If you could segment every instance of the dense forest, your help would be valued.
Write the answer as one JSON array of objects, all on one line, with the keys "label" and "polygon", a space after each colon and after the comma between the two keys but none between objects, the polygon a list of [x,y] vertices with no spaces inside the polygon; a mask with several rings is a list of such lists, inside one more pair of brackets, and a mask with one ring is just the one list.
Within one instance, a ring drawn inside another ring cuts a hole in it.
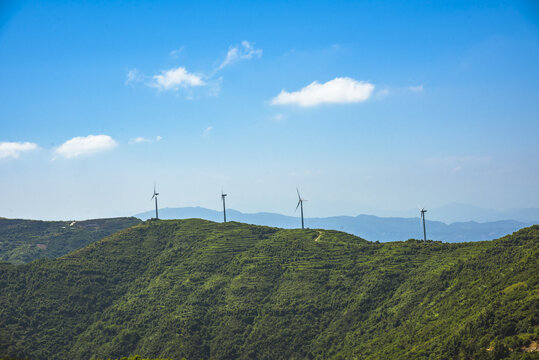
[{"label": "dense forest", "polygon": [[141,223],[139,219],[132,217],[122,218],[99,219],[80,221],[44,221],[0,218],[0,260],[17,264],[27,263],[40,258],[56,258],[94,242],[125,228]]},{"label": "dense forest", "polygon": [[539,352],[531,352],[539,339],[539,226],[533,226],[493,241],[450,244],[441,242],[410,240],[403,242],[373,243],[345,233],[323,230],[288,230],[230,222],[223,224],[197,219],[148,221],[121,231],[57,259],[42,259],[23,265],[0,263],[0,356],[37,359],[109,359],[140,354],[145,358],[200,359],[538,359]]}]

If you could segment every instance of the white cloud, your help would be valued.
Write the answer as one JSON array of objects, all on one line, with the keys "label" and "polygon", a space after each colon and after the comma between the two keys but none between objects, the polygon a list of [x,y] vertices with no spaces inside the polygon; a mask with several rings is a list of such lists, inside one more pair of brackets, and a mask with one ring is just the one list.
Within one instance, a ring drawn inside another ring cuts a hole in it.
[{"label": "white cloud", "polygon": [[203,132],[203,136],[208,136],[213,129],[213,126],[208,126]]},{"label": "white cloud", "polygon": [[293,104],[307,107],[327,103],[353,103],[366,101],[371,96],[375,86],[367,82],[359,81],[346,77],[339,77],[322,84],[315,81],[298,91],[290,93],[284,90],[270,102],[274,105],[284,105]]},{"label": "white cloud", "polygon": [[129,144],[145,143],[158,142],[162,140],[162,137],[160,136],[156,136],[155,139],[151,139],[142,137],[137,137],[129,140]]},{"label": "white cloud", "polygon": [[35,150],[39,147],[37,144],[29,142],[0,142],[0,159],[5,158],[18,158],[22,152],[26,152]]},{"label": "white cloud", "polygon": [[421,92],[425,89],[424,88],[423,84],[415,86],[409,86],[408,89],[413,92]]},{"label": "white cloud", "polygon": [[149,85],[163,91],[168,90],[176,90],[180,87],[188,88],[189,87],[203,86],[205,84],[201,77],[197,75],[190,73],[183,67],[178,67],[178,68],[162,71],[160,75],[155,75],[152,77],[153,81],[149,83]]},{"label": "white cloud", "polygon": [[85,137],[75,137],[65,142],[55,150],[55,154],[68,158],[74,158],[80,156],[109,150],[117,146],[116,141],[107,135],[89,135]]},{"label": "white cloud", "polygon": [[252,44],[247,41],[242,41],[240,46],[230,47],[228,51],[225,60],[221,64],[218,69],[219,71],[229,65],[241,60],[248,60],[254,57],[260,58],[262,55],[262,49],[255,49]]}]

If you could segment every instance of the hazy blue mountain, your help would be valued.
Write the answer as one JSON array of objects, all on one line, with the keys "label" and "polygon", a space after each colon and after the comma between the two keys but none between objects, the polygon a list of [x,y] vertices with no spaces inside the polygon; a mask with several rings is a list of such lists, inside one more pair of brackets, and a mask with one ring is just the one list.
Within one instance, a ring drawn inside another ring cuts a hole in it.
[{"label": "hazy blue mountain", "polygon": [[[506,220],[512,220],[524,223],[539,223],[539,209],[535,208],[518,209],[514,209],[503,211],[492,209],[486,209],[471,205],[458,203],[451,203],[440,207],[432,208],[427,207],[428,211],[426,215],[428,219],[448,223],[473,221],[480,222],[490,222]],[[410,210],[390,212],[385,212],[383,215],[399,217],[415,217],[419,213],[419,209],[410,209]]]},{"label": "hazy blue mountain", "polygon": [[[317,228],[342,231],[356,235],[371,241],[396,241],[423,237],[422,228],[419,218],[387,217],[379,217],[371,215],[359,215],[357,216],[340,216],[321,218],[305,218],[305,225],[310,228]],[[472,221],[447,224],[440,221],[426,220],[427,235],[429,239],[447,242],[455,242],[489,240],[494,239],[528,226],[532,225],[532,222],[521,222],[508,220],[480,223]],[[227,220],[259,225],[272,226],[283,228],[297,228],[301,226],[300,218],[272,213],[262,213],[246,214],[229,208],[227,212]],[[160,219],[176,219],[199,218],[214,221],[222,221],[222,212],[199,207],[186,207],[182,208],[164,208],[159,211]],[[154,217],[154,211],[148,211],[134,216],[144,220]]]}]

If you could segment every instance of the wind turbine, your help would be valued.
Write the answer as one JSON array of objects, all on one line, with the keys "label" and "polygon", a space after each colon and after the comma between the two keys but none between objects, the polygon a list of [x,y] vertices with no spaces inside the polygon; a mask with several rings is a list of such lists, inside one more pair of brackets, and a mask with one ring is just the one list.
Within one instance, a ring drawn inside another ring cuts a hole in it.
[{"label": "wind turbine", "polygon": [[420,210],[421,214],[421,218],[423,226],[424,237],[424,241],[426,241],[426,236],[425,219],[425,212],[427,212],[427,210],[423,208]]},{"label": "wind turbine", "polygon": [[152,201],[155,197],[155,205],[156,219],[158,219],[158,211],[157,196],[160,194],[156,192],[155,182],[154,184],[154,188],[153,195],[151,198]]},{"label": "wind turbine", "polygon": [[298,207],[301,207],[301,215],[302,229],[304,229],[304,223],[303,206],[303,202],[308,200],[304,199],[302,199],[299,192],[298,188],[296,188],[298,196],[298,203],[296,208],[295,211],[297,211]]},{"label": "wind turbine", "polygon": [[228,195],[223,193],[223,189],[222,192],[221,197],[222,199],[223,207],[224,223],[226,223],[226,212],[225,197]]}]

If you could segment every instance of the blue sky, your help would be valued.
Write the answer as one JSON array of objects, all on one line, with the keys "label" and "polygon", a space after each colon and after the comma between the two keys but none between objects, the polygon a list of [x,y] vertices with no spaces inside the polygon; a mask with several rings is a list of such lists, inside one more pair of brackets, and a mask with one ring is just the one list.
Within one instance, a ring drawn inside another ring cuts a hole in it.
[{"label": "blue sky", "polygon": [[23,1],[2,3],[0,13],[0,216],[49,219],[72,219],[129,215],[151,209],[152,183],[157,182],[161,206],[202,206],[218,210],[221,187],[228,193],[228,206],[246,212],[268,211],[294,215],[296,185],[307,200],[306,217],[367,213],[382,215],[419,206],[434,207],[455,201],[496,209],[539,207],[539,6],[533,1],[489,2],[365,1],[177,2]]}]

